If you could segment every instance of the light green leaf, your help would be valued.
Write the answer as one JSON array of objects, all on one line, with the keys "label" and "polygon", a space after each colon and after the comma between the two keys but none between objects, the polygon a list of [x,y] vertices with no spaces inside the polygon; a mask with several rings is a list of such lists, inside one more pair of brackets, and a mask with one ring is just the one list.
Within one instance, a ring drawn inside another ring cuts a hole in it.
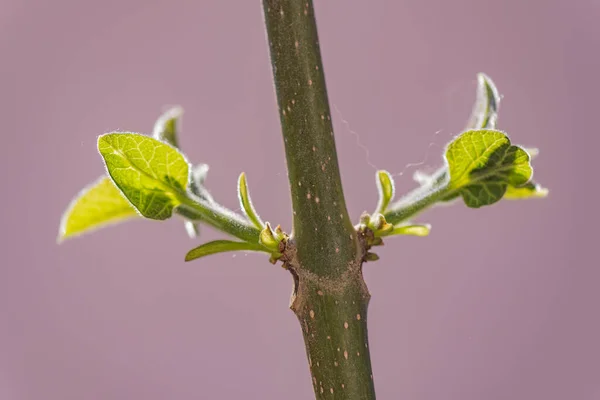
[{"label": "light green leaf", "polygon": [[418,236],[423,237],[429,235],[431,229],[431,225],[427,224],[411,225],[405,224],[403,225],[395,226],[394,229],[384,234],[380,235],[381,236],[407,235]]},{"label": "light green leaf", "polygon": [[179,147],[178,140],[179,124],[184,110],[180,107],[173,107],[161,115],[154,125],[153,134],[152,136],[156,139],[166,142],[175,147]]},{"label": "light green leaf", "polygon": [[389,204],[393,199],[395,192],[394,182],[392,177],[390,173],[384,170],[379,170],[376,174],[376,180],[379,198],[376,210],[373,214],[381,213],[385,212]]},{"label": "light green leaf", "polygon": [[477,85],[476,100],[468,123],[465,130],[482,129],[495,129],[498,116],[498,111],[501,98],[495,85],[491,79],[486,75],[480,72],[477,76],[478,84]]},{"label": "light green leaf", "polygon": [[185,261],[189,261],[213,254],[234,251],[247,251],[268,252],[264,247],[259,244],[244,242],[240,242],[225,240],[217,240],[203,244],[191,250],[186,254]]},{"label": "light green leaf", "polygon": [[520,187],[509,186],[504,196],[505,199],[513,200],[518,199],[543,198],[548,196],[549,190],[534,182],[530,182]]},{"label": "light green leaf", "polygon": [[262,229],[264,226],[264,224],[258,215],[251,201],[251,200],[245,175],[246,174],[242,172],[239,177],[238,182],[238,198],[240,202],[241,208],[244,210],[245,214],[248,218],[257,228]]},{"label": "light green leaf", "polygon": [[[279,252],[279,244],[283,238],[281,232],[273,232],[273,231],[268,221],[267,223],[266,221],[264,229],[260,232],[259,239],[259,243],[266,248],[273,252]],[[277,230],[280,231],[280,228]]]},{"label": "light green leaf", "polygon": [[173,147],[156,139],[134,133],[110,133],[98,137],[98,150],[103,158],[109,175],[116,185],[143,217],[159,220],[168,219],[172,214],[173,208],[181,204],[181,199],[187,197],[185,192],[189,181],[189,166],[187,161],[181,153]]},{"label": "light green leaf", "polygon": [[394,226],[386,221],[384,215],[380,214],[375,214],[370,216],[366,226],[371,229],[376,237],[380,236],[384,236],[388,234],[393,230]]},{"label": "light green leaf", "polygon": [[517,187],[524,185],[530,180],[533,173],[529,154],[520,147],[512,145],[508,137],[503,132],[492,130],[476,130],[463,133],[448,146],[445,155],[448,165],[450,175],[448,189],[461,194],[467,206],[475,208],[495,203],[503,197],[509,185]]},{"label": "light green leaf", "polygon": [[136,211],[108,177],[102,177],[82,190],[73,200],[64,214],[61,221],[58,240],[60,242],[64,240],[108,225],[117,223],[138,216]]}]

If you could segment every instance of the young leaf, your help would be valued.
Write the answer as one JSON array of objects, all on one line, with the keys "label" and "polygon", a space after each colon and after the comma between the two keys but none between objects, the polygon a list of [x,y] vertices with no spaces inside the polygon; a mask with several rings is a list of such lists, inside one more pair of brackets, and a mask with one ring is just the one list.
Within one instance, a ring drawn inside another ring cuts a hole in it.
[{"label": "young leaf", "polygon": [[186,254],[185,261],[189,261],[213,254],[240,250],[245,251],[268,252],[264,247],[259,244],[244,242],[240,242],[225,240],[217,240],[203,244],[191,250]]},{"label": "young leaf", "polygon": [[533,182],[530,182],[520,187],[508,186],[507,190],[503,198],[512,200],[517,199],[540,198],[548,197],[549,190],[545,188],[538,184]]},{"label": "young leaf", "polygon": [[384,236],[393,230],[394,226],[386,221],[385,217],[381,214],[375,214],[371,216],[370,215],[366,226],[371,229],[376,237],[380,236]]},{"label": "young leaf", "polygon": [[189,190],[196,196],[206,201],[211,202],[215,202],[211,195],[206,189],[204,185],[209,168],[209,166],[205,164],[197,164],[192,167],[190,177],[189,186]]},{"label": "young leaf", "polygon": [[245,173],[242,172],[239,177],[238,182],[238,196],[240,203],[241,207],[244,211],[249,220],[258,228],[261,229],[265,226],[264,225],[253,206],[250,197],[247,183]]},{"label": "young leaf", "polygon": [[157,140],[164,141],[175,147],[179,147],[178,142],[178,135],[180,120],[184,110],[180,107],[173,107],[161,115],[154,125],[153,134],[152,136]]},{"label": "young leaf", "polygon": [[270,222],[266,222],[264,229],[260,232],[259,239],[259,243],[266,248],[273,252],[279,251],[279,244],[282,238],[277,236],[273,231],[269,223]]},{"label": "young leaf", "polygon": [[[214,201],[208,190],[204,187],[204,183],[209,167],[205,164],[199,164],[192,167],[189,183],[189,189],[192,194],[202,199],[212,203]],[[190,221],[185,221],[185,227],[190,238],[195,238],[199,236],[200,232],[200,224]]]},{"label": "young leaf", "polygon": [[386,170],[381,170],[376,173],[377,190],[378,188],[379,198],[376,210],[373,214],[381,213],[385,212],[389,204],[393,199],[395,191],[394,182],[392,176]]},{"label": "young leaf", "polygon": [[396,227],[390,232],[382,236],[407,235],[418,236],[423,237],[429,235],[431,228],[430,224],[424,224],[422,225],[401,225]]},{"label": "young leaf", "polygon": [[170,218],[174,207],[180,204],[189,180],[189,166],[187,161],[181,153],[171,146],[158,140],[143,135],[132,133],[110,133],[98,137],[98,149],[104,160],[108,173],[116,185],[136,209],[145,217],[151,219],[162,220]]},{"label": "young leaf", "polygon": [[524,185],[529,181],[533,173],[529,154],[522,148],[511,144],[510,140],[503,132],[491,130],[466,131],[448,145],[445,155],[450,175],[448,189],[461,194],[467,206],[474,208],[492,204],[500,200],[505,193],[509,185],[517,187]]},{"label": "young leaf", "polygon": [[497,121],[500,98],[497,88],[491,79],[486,75],[480,72],[477,76],[478,83],[477,85],[476,100],[470,118],[465,130],[482,129],[495,129]]},{"label": "young leaf", "polygon": [[102,177],[86,187],[75,197],[64,214],[61,221],[58,240],[60,242],[64,240],[108,225],[117,223],[138,216],[136,211],[108,177]]},{"label": "young leaf", "polygon": [[503,197],[510,199],[521,199],[539,197],[544,197],[548,194],[547,190],[534,183],[527,183],[532,176],[531,160],[539,153],[536,148],[525,149],[511,145],[507,137],[501,132],[493,130],[496,126],[500,97],[494,83],[485,74],[478,74],[477,99],[467,126],[468,130],[447,147],[446,158],[447,164],[432,174],[416,171],[413,177],[421,186],[412,191],[390,207],[384,215],[393,225],[404,221],[436,203],[453,201],[461,195],[468,207],[478,207],[494,203]]}]

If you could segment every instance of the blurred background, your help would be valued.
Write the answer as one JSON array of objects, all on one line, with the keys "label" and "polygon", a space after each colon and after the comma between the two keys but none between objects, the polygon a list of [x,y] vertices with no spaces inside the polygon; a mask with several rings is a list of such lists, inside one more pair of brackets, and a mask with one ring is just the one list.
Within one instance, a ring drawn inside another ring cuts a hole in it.
[{"label": "blurred background", "polygon": [[[186,264],[183,255],[200,241],[188,239],[180,220],[131,222],[56,245],[60,216],[76,192],[104,172],[96,147],[96,135],[114,130],[148,132],[165,106],[179,104],[185,109],[181,143],[190,160],[210,164],[207,186],[221,203],[237,210],[236,180],[241,170],[247,173],[254,203],[263,217],[290,230],[291,212],[284,157],[259,0],[146,1],[2,0],[0,7],[0,110],[3,125],[0,177],[2,183],[0,281],[0,400],[148,399],[310,399],[313,395],[299,326],[288,305],[292,282],[288,273],[256,254],[219,255]],[[474,99],[477,72],[489,73],[503,95],[498,125],[518,144],[541,148],[534,177],[551,191],[548,199],[502,203],[474,211],[461,205],[433,209],[418,219],[434,226],[429,238],[391,238],[379,252],[382,261],[365,266],[366,279],[373,296],[369,311],[372,358],[378,398],[423,400],[600,399],[600,276],[597,245],[598,236],[597,131],[600,54],[600,4],[597,0],[417,1],[315,1],[340,162],[349,211],[355,218],[376,205],[375,172],[379,167],[394,172],[399,193],[412,189],[412,172],[441,165],[443,145],[462,130]],[[202,241],[222,236],[209,228],[203,230]]]}]

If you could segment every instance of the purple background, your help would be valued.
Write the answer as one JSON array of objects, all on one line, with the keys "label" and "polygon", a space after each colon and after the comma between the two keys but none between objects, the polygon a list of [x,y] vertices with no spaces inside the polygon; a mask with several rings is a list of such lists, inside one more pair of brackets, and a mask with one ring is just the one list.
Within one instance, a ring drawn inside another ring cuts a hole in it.
[{"label": "purple background", "polygon": [[[312,390],[298,322],[287,307],[292,282],[287,273],[261,255],[220,255],[185,265],[183,254],[199,242],[188,239],[180,222],[136,221],[58,245],[54,244],[61,214],[76,191],[104,172],[95,145],[96,135],[116,129],[148,132],[165,105],[181,104],[186,111],[181,141],[190,159],[211,165],[207,184],[219,201],[236,209],[235,182],[241,170],[247,173],[255,204],[264,217],[289,229],[291,214],[287,180],[259,0],[145,1],[3,0],[0,7],[0,112],[2,116],[0,318],[0,400],[150,399],[311,399]],[[516,143],[540,148],[535,177],[552,190],[549,199],[503,203],[474,211],[460,205],[432,210],[418,220],[434,224],[430,238],[394,238],[379,253],[383,260],[366,266],[366,278],[373,296],[369,312],[372,356],[377,390],[380,399],[459,400],[501,399],[600,400],[600,273],[597,259],[598,187],[598,105],[600,57],[600,4],[597,0],[425,1],[363,1],[319,0],[316,7],[340,161],[349,210],[354,217],[375,205],[374,168],[385,168],[396,174],[400,193],[412,188],[410,163],[439,166],[443,145],[464,126],[473,100],[476,73],[483,70],[495,80],[504,96],[499,127],[508,131]],[[205,228],[203,241],[222,236]]]}]

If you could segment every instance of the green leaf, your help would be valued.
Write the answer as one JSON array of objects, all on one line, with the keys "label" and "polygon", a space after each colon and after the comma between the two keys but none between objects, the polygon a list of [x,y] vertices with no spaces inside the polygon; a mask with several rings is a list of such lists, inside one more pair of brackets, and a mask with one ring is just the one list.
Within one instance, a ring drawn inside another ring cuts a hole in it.
[{"label": "green leaf", "polygon": [[247,183],[245,173],[242,172],[239,177],[238,182],[238,198],[240,202],[241,208],[244,210],[245,214],[248,218],[257,228],[262,229],[264,225],[253,206],[250,197]]},{"label": "green leaf", "polygon": [[161,115],[155,123],[152,136],[156,139],[167,143],[175,147],[179,147],[178,140],[178,136],[179,126],[183,110],[181,107],[173,107]]},{"label": "green leaf", "polygon": [[259,239],[259,244],[270,250],[272,252],[279,252],[279,244],[283,238],[281,234],[274,233],[268,221],[267,223],[266,221],[264,229],[260,232]]},{"label": "green leaf", "polygon": [[383,214],[375,214],[370,216],[368,221],[366,225],[368,228],[372,230],[375,236],[384,236],[388,234],[394,229],[393,225],[387,222]]},{"label": "green leaf", "polygon": [[181,204],[181,199],[186,197],[186,189],[189,179],[189,166],[187,161],[181,153],[173,147],[156,139],[134,133],[110,133],[98,137],[98,149],[104,160],[109,176],[140,214],[149,219],[163,220],[171,217],[173,208]]},{"label": "green leaf", "polygon": [[409,235],[423,237],[429,235],[431,228],[430,224],[424,224],[420,225],[402,225],[394,228],[394,230],[388,234],[388,236],[397,235]]},{"label": "green leaf", "polygon": [[213,254],[234,251],[247,251],[268,252],[264,247],[259,244],[244,242],[240,242],[225,240],[217,240],[203,244],[191,250],[186,254],[185,261],[189,261]]},{"label": "green leaf", "polygon": [[544,188],[540,185],[534,182],[530,182],[520,187],[509,186],[504,196],[505,199],[513,200],[518,199],[541,198],[547,197],[549,192],[548,189]]},{"label": "green leaf", "polygon": [[486,75],[480,72],[477,76],[478,85],[477,83],[476,100],[470,118],[465,130],[482,129],[495,129],[498,116],[498,111],[501,98],[495,85],[491,79]]},{"label": "green leaf", "polygon": [[393,200],[395,191],[394,182],[392,176],[386,170],[381,170],[376,172],[376,180],[379,198],[376,210],[373,214],[381,213],[385,212],[390,202]]},{"label": "green leaf", "polygon": [[112,224],[139,216],[136,211],[108,177],[102,177],[93,183],[84,188],[73,200],[64,214],[61,221],[59,232],[58,242]]},{"label": "green leaf", "polygon": [[517,187],[524,185],[530,180],[533,173],[529,154],[522,148],[511,144],[509,138],[503,132],[492,130],[476,130],[463,133],[448,146],[445,155],[448,165],[450,176],[447,189],[461,194],[467,206],[475,208],[495,203],[503,197],[509,185]]}]

